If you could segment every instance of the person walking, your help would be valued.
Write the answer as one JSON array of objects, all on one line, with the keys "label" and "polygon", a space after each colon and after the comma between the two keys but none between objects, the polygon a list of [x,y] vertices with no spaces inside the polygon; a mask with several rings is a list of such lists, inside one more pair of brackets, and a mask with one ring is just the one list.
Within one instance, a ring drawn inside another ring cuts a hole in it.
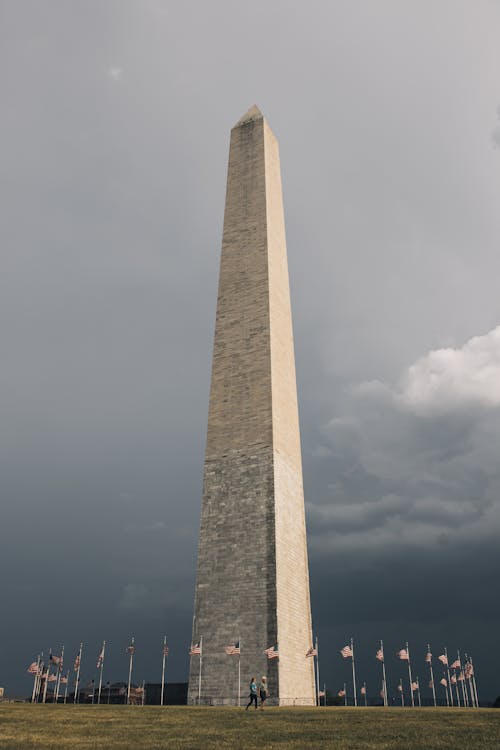
[{"label": "person walking", "polygon": [[249,696],[250,700],[245,710],[247,710],[255,702],[255,709],[259,708],[258,707],[257,694],[257,685],[255,681],[255,677],[252,677],[250,683],[250,691]]},{"label": "person walking", "polygon": [[268,696],[268,693],[267,680],[266,676],[262,676],[262,678],[259,687],[259,691],[261,703],[260,707],[263,711],[265,702]]}]

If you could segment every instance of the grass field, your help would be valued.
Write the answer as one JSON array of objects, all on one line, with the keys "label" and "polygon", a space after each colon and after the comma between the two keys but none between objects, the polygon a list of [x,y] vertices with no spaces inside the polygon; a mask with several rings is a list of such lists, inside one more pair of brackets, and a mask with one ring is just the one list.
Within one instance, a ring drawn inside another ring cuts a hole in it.
[{"label": "grass field", "polygon": [[96,748],[122,749],[177,748],[184,750],[208,750],[226,748],[241,750],[312,750],[316,748],[334,748],[338,750],[438,750],[464,747],[473,750],[500,750],[500,710],[484,709],[418,709],[346,708],[306,709],[268,708],[264,712],[230,708],[189,707],[63,706],[16,704],[1,704],[0,709],[0,748],[71,748],[77,750]]}]

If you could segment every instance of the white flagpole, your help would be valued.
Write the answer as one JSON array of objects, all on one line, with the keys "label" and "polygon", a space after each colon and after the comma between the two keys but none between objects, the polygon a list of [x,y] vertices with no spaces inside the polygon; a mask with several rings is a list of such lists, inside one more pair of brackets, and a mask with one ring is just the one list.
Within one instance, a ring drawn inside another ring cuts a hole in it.
[{"label": "white flagpole", "polygon": [[456,698],[458,707],[461,707],[460,701],[459,690],[458,681],[456,673],[456,669],[454,669],[455,685]]},{"label": "white flagpole", "polygon": [[367,699],[366,686],[366,682],[363,683],[364,691],[364,698],[365,708],[367,705]]},{"label": "white flagpole", "polygon": [[[464,707],[467,707],[467,704],[466,697],[464,688],[465,676],[463,680],[459,680],[461,683],[462,695],[463,703]],[[459,660],[460,664],[459,673],[459,677],[463,675],[463,671],[461,661],[460,651],[458,649],[457,652],[457,659]]]},{"label": "white flagpole", "polygon": [[202,644],[203,638],[201,635],[200,640],[200,649],[199,670],[199,676],[198,697],[198,705],[201,705],[201,686],[202,664]]},{"label": "white flagpole", "polygon": [[[445,687],[446,695],[447,707],[450,707],[448,691],[448,684],[446,684]],[[443,674],[445,677],[445,683],[446,681],[446,673],[443,669]]]},{"label": "white flagpole", "polygon": [[418,675],[416,678],[417,690],[418,702],[420,708],[421,706],[421,698],[420,691],[419,678]]},{"label": "white flagpole", "polygon": [[59,694],[60,680],[63,662],[64,654],[64,646],[63,644],[60,657],[60,661],[57,666],[57,677],[56,684],[55,699],[55,703],[58,703]]},{"label": "white flagpole", "polygon": [[79,653],[78,658],[78,664],[77,673],[76,677],[75,684],[74,703],[76,704],[78,701],[79,683],[81,663],[81,659],[83,646],[83,642],[81,642],[80,645]]},{"label": "white flagpole", "polygon": [[452,708],[454,706],[453,699],[452,688],[451,683],[451,679],[449,667],[449,662],[447,653],[447,649],[445,646],[444,650],[446,658],[447,664],[448,683],[450,696],[450,703]]},{"label": "white flagpole", "polygon": [[166,656],[165,652],[166,648],[166,635],[164,636],[163,647],[162,672],[161,685],[161,698],[160,705],[163,706],[164,704],[164,697],[165,675],[165,666]]},{"label": "white flagpole", "polygon": [[37,673],[35,677],[35,687],[34,702],[38,703],[41,685],[41,676],[43,672],[44,667],[43,658],[43,651],[40,656],[40,660],[39,665],[37,669]]},{"label": "white flagpole", "polygon": [[356,685],[355,668],[354,649],[353,642],[353,638],[351,638],[351,642],[352,662],[353,686],[354,690],[354,706],[358,707],[357,706],[357,690]]},{"label": "white flagpole", "polygon": [[133,659],[135,648],[134,644],[135,640],[133,636],[129,648],[132,647],[130,652],[129,669],[128,683],[127,694],[127,704],[130,705],[130,699],[131,679],[132,673]]},{"label": "white flagpole", "polygon": [[[474,696],[472,682],[472,678],[468,669],[467,668],[465,673],[469,675],[467,679],[469,691],[470,691],[470,705],[473,709],[475,706]],[[465,654],[466,664],[466,666],[470,664],[470,659],[467,654]]]},{"label": "white flagpole", "polygon": [[[436,695],[435,691],[434,678],[432,666],[432,654],[431,656],[431,660],[429,663],[430,674],[432,687],[433,698],[434,702],[434,706],[437,707]],[[430,644],[427,644],[427,652],[431,655]]]},{"label": "white flagpole", "polygon": [[414,699],[412,685],[412,675],[411,671],[410,654],[409,649],[408,642],[406,642],[406,648],[408,659],[408,668],[410,687],[410,691],[411,705],[413,709],[414,707]]},{"label": "white flagpole", "polygon": [[32,693],[31,703],[34,703],[36,691],[38,676],[40,660],[40,655],[38,655],[37,659],[35,676],[34,677],[34,681]]},{"label": "white flagpole", "polygon": [[404,707],[404,699],[403,682],[401,677],[400,679],[400,687],[401,699],[402,707]]},{"label": "white flagpole", "polygon": [[102,648],[100,655],[101,656],[102,654],[102,658],[100,660],[101,664],[100,665],[100,672],[98,692],[98,705],[100,705],[102,686],[103,669],[105,654],[105,650],[106,642],[104,639],[103,643]]},{"label": "white flagpole", "polygon": [[316,658],[316,678],[317,700],[317,705],[320,706],[321,704],[319,693],[320,691],[320,684],[319,661],[319,656],[318,639],[317,635],[315,640]]},{"label": "white flagpole", "polygon": [[381,639],[380,644],[380,648],[383,655],[382,665],[383,677],[383,684],[384,700],[384,704],[387,708],[388,704],[387,687],[386,675],[385,664],[385,655],[383,649],[383,642]]},{"label": "white flagpole", "polygon": [[237,704],[239,708],[241,704],[241,639],[239,636],[238,643],[240,651],[238,655],[238,702]]},{"label": "white flagpole", "polygon": [[70,670],[67,670],[66,681],[64,697],[64,704],[68,703],[67,702],[68,687],[69,681]]},{"label": "white flagpole", "polygon": [[43,701],[42,701],[45,705],[46,701],[48,683],[48,679],[50,674],[50,658],[49,656],[49,661],[47,667],[47,669],[45,675],[45,682],[43,692]]},{"label": "white flagpole", "polygon": [[[475,677],[474,668],[472,674],[472,682],[475,696],[475,700],[476,708],[479,708],[478,696],[476,680],[475,681]],[[472,659],[470,656],[470,661],[472,668],[473,668],[473,663]]]}]

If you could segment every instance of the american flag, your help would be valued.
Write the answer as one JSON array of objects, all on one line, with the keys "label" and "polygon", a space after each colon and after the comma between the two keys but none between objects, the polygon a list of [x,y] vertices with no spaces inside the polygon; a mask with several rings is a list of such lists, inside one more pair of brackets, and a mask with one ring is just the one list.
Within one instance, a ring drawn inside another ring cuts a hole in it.
[{"label": "american flag", "polygon": [[57,676],[54,674],[49,674],[47,680],[48,678],[48,682],[53,682],[57,681]]},{"label": "american flag", "polygon": [[56,665],[62,665],[62,656],[58,656],[54,655],[50,652],[49,657],[49,662],[50,662]]},{"label": "american flag", "polygon": [[276,646],[272,646],[265,650],[264,652],[269,660],[279,657],[279,653],[278,646],[276,643]]},{"label": "american flag", "polygon": [[201,647],[199,642],[196,643],[191,645],[189,652],[189,655],[200,655],[201,657]]},{"label": "american flag", "polygon": [[461,671],[457,678],[461,683],[465,679],[463,671]]},{"label": "american flag", "polygon": [[419,689],[419,685],[418,682],[414,681],[413,683],[412,681],[411,687],[412,691],[415,691]]},{"label": "american flag", "polygon": [[61,676],[60,683],[63,684],[67,684],[68,682],[68,678],[64,676]]},{"label": "american flag", "polygon": [[325,697],[325,691],[319,691],[318,696],[321,697]]},{"label": "american flag", "polygon": [[74,671],[78,671],[79,665],[80,667],[80,662],[81,660],[80,655],[77,655],[74,662]]},{"label": "american flag", "polygon": [[99,653],[97,662],[96,667],[98,669],[103,665],[105,652],[104,649],[104,645],[100,653]]},{"label": "american flag", "polygon": [[362,686],[360,691],[361,695],[366,695],[366,687],[364,686]]},{"label": "american flag", "polygon": [[228,645],[224,647],[224,652],[225,650],[226,655],[240,655],[241,651],[240,650],[240,645],[239,641],[238,641],[233,644]]},{"label": "american flag", "polygon": [[343,658],[348,658],[353,656],[353,652],[350,646],[346,644],[340,651],[341,654]]},{"label": "american flag", "polygon": [[165,656],[165,657],[169,655],[169,649],[168,645],[165,644],[163,647],[163,656]]},{"label": "american flag", "polygon": [[461,667],[461,663],[459,659],[456,659],[450,666],[450,668],[456,669],[460,669]]},{"label": "american flag", "polygon": [[338,696],[341,697],[345,697],[346,693],[344,690],[340,690],[338,693]]},{"label": "american flag", "polygon": [[452,684],[456,684],[457,683],[457,679],[455,674],[453,674],[452,676],[451,674],[450,680]]},{"label": "american flag", "polygon": [[382,649],[378,649],[376,655],[376,659],[377,659],[382,662],[384,661],[384,654]]},{"label": "american flag", "polygon": [[399,692],[403,692],[403,688],[401,684],[398,684],[398,688],[397,688]]},{"label": "american flag", "polygon": [[429,651],[428,651],[425,657],[425,662],[427,663],[431,663],[432,661],[432,653]]},{"label": "american flag", "polygon": [[428,686],[431,690],[434,686],[434,684],[433,680],[431,680],[428,685]]},{"label": "american flag", "polygon": [[445,678],[443,678],[440,680],[440,684],[446,687],[447,687],[447,682]]},{"label": "american flag", "polygon": [[402,649],[396,653],[397,657],[402,660],[409,660],[409,657],[407,649]]},{"label": "american flag", "polygon": [[473,676],[474,672],[472,664],[469,662],[467,662],[464,669],[465,669],[465,675],[466,679],[471,679],[469,678]]},{"label": "american flag", "polygon": [[311,647],[310,647],[306,653],[306,657],[316,657],[317,655],[317,649],[313,646]]},{"label": "american flag", "polygon": [[448,660],[447,655],[443,654],[438,656],[439,661],[441,661],[443,665],[448,665]]},{"label": "american flag", "polygon": [[126,650],[126,653],[130,655],[134,655],[136,650],[135,648],[134,641],[132,641],[129,645]]},{"label": "american flag", "polygon": [[29,674],[37,674],[38,672],[38,666],[37,662],[32,662],[28,668],[27,671]]}]

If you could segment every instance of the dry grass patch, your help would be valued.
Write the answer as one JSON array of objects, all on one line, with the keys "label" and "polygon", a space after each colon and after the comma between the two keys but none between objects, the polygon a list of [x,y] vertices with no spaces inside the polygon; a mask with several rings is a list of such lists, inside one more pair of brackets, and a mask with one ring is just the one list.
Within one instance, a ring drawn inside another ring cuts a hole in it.
[{"label": "dry grass patch", "polygon": [[490,710],[445,709],[349,708],[305,709],[271,708],[261,711],[226,708],[91,706],[62,706],[18,704],[1,704],[0,709],[0,748],[69,748],[76,750],[106,747],[110,750],[171,748],[177,750],[212,750],[226,748],[233,750],[311,750],[318,748],[333,748],[340,750],[446,750],[452,747],[468,747],[477,750],[500,750],[500,711]]}]

